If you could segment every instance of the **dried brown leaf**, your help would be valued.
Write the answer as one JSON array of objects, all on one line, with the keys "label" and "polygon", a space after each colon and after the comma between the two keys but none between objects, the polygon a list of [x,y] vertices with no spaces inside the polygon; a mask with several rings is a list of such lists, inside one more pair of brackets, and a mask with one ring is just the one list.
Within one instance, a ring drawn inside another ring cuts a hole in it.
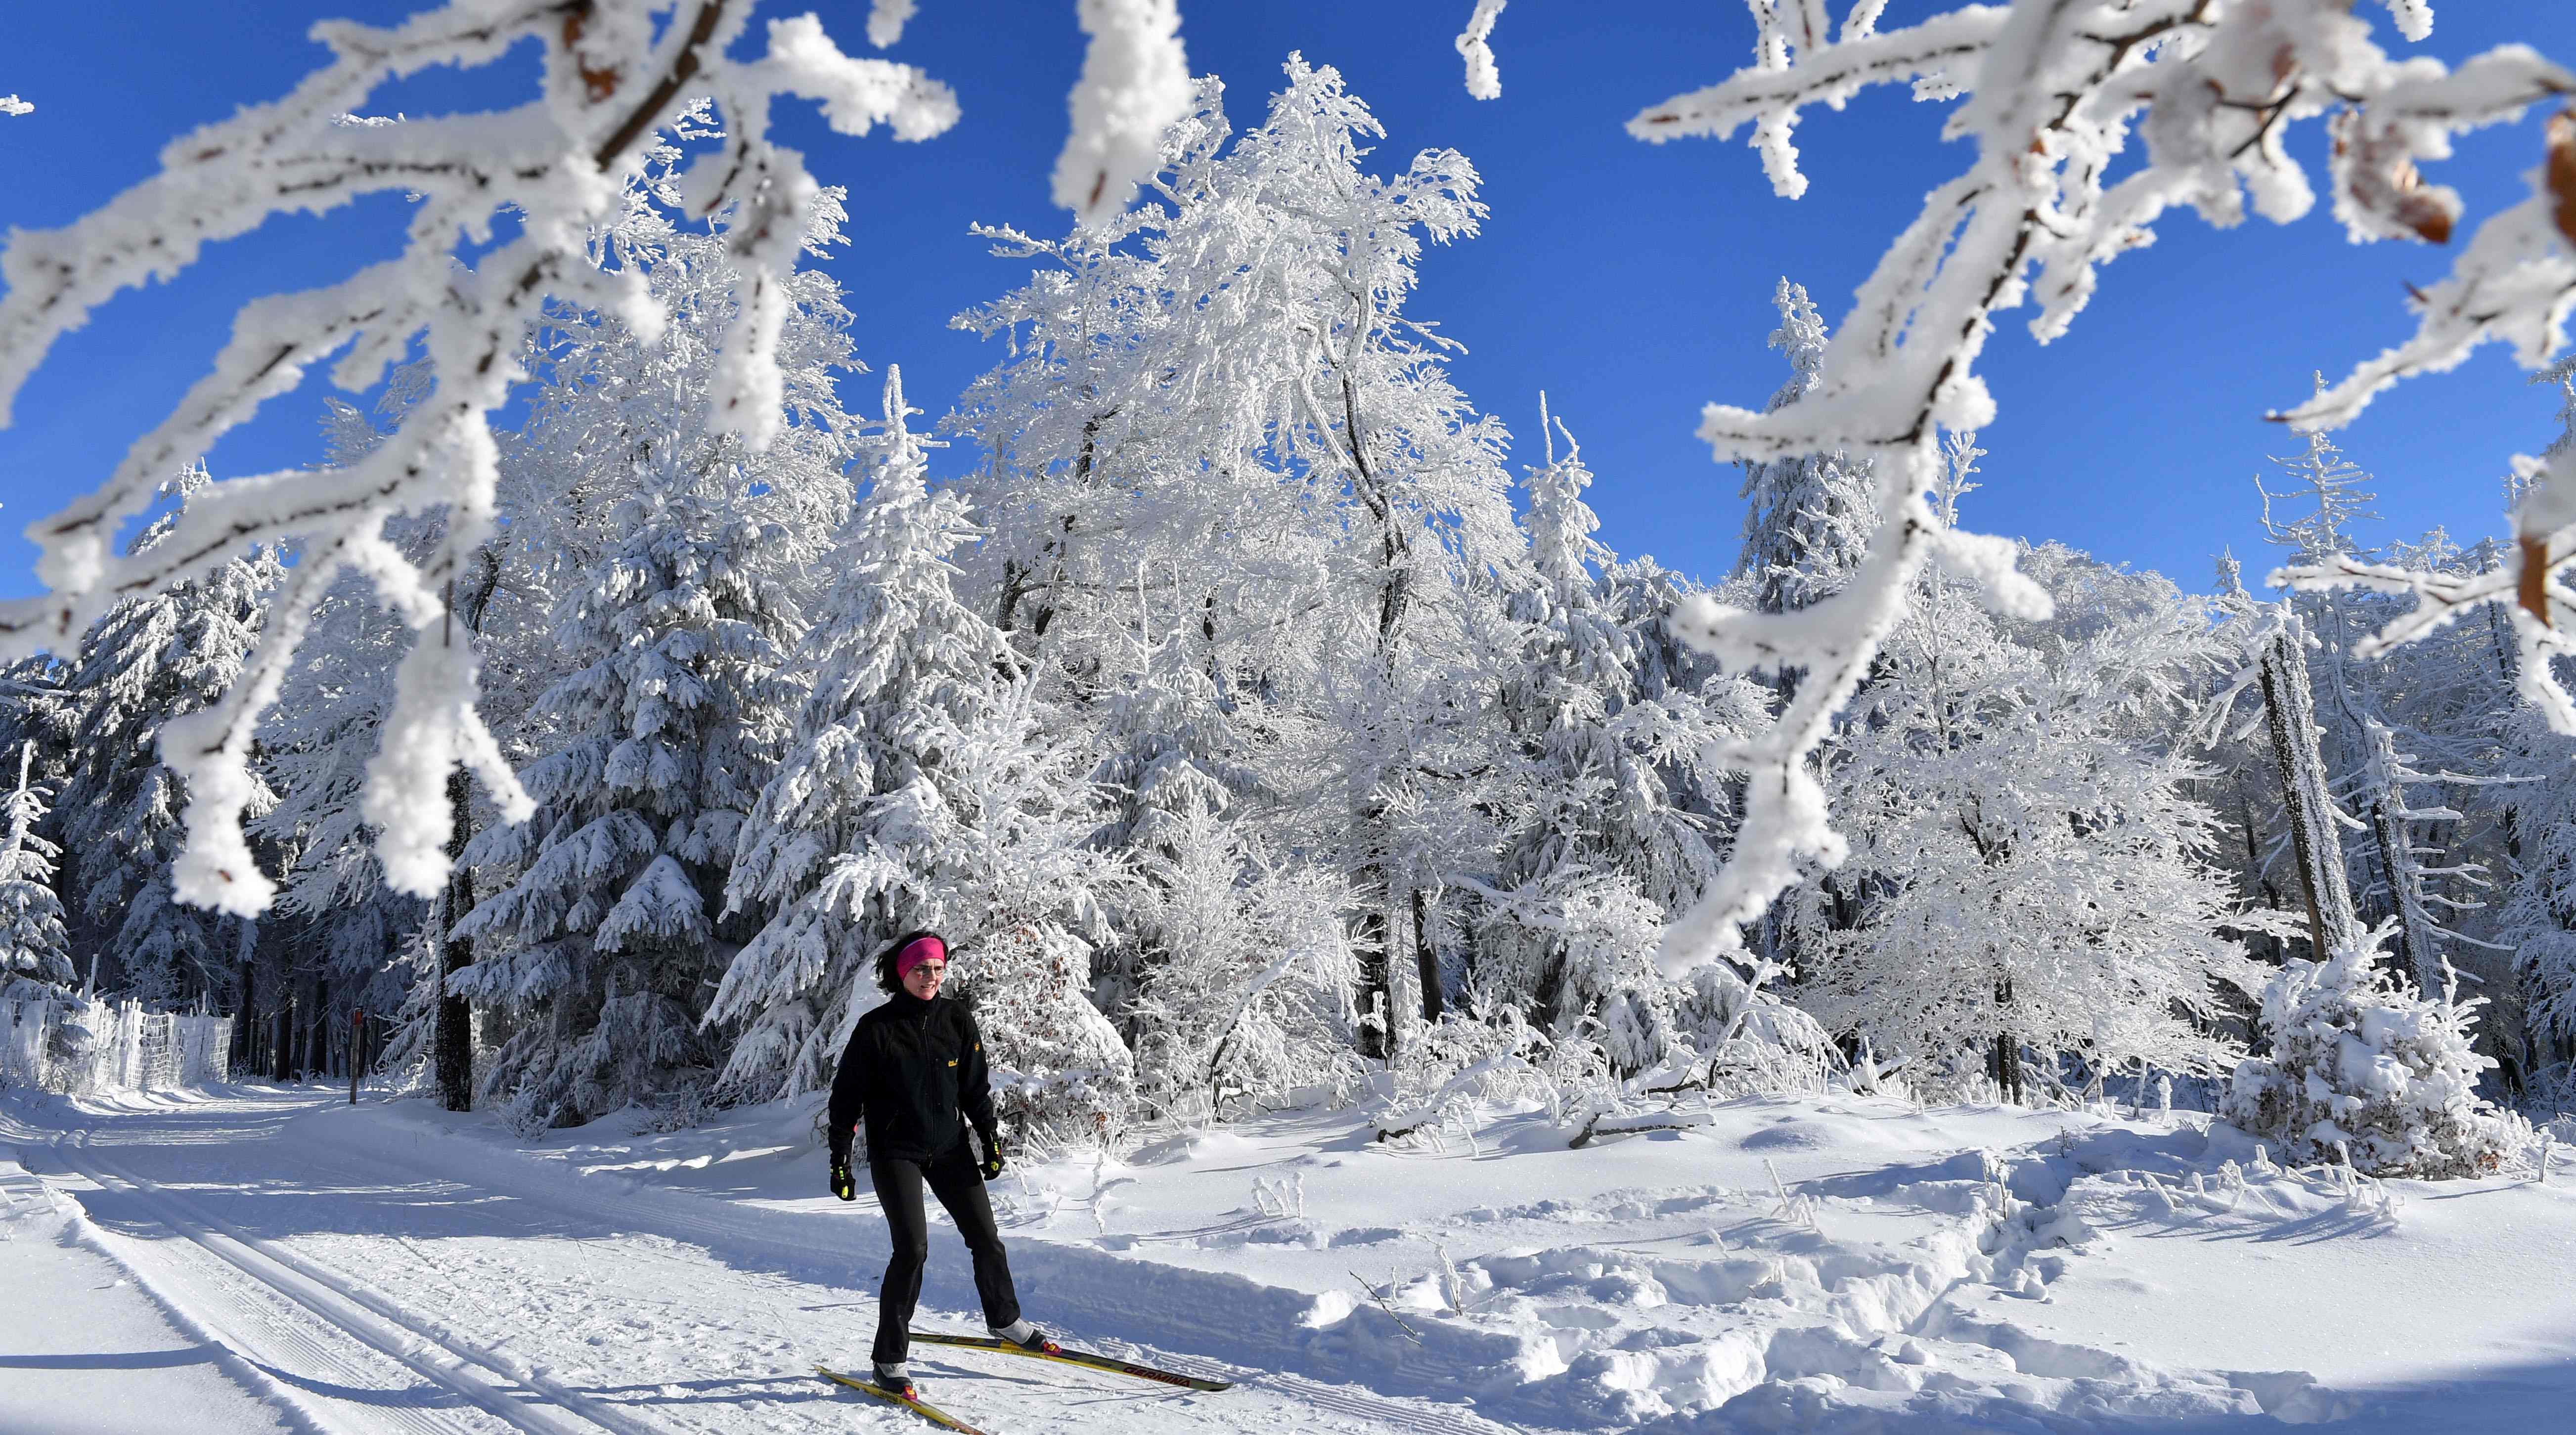
[{"label": "dried brown leaf", "polygon": [[2550,118],[2545,131],[2546,155],[2544,183],[2552,201],[2551,212],[2555,226],[2571,245],[2576,245],[2576,109],[2570,109]]},{"label": "dried brown leaf", "polygon": [[2549,568],[2547,539],[2526,536],[2518,539],[2521,561],[2518,585],[2518,601],[2520,606],[2537,618],[2544,628],[2552,625],[2547,580]]}]

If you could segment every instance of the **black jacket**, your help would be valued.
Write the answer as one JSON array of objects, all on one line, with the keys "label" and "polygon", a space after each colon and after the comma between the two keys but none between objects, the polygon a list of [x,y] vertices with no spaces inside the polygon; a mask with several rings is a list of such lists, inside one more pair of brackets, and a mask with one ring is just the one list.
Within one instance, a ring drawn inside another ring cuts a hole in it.
[{"label": "black jacket", "polygon": [[828,1136],[835,1155],[849,1153],[856,1123],[865,1117],[870,1158],[899,1157],[923,1160],[943,1154],[961,1140],[969,1121],[992,1151],[996,1124],[986,1059],[972,1012],[959,1000],[942,997],[926,1002],[900,991],[859,1019],[839,1064],[828,1109]]}]

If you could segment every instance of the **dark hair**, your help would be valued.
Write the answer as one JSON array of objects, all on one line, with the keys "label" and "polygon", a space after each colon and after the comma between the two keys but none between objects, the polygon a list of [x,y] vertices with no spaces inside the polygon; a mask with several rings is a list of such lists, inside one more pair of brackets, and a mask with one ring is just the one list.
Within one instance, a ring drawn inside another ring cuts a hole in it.
[{"label": "dark hair", "polygon": [[946,944],[936,931],[915,930],[898,937],[878,954],[875,960],[876,978],[881,988],[890,995],[903,990],[896,963],[900,953],[913,942],[926,937],[941,940],[944,948]]}]

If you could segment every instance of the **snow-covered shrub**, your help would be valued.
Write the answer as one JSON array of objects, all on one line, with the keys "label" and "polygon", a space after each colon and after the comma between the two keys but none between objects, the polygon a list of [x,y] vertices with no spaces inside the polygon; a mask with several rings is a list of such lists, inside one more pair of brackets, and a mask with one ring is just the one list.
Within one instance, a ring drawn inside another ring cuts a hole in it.
[{"label": "snow-covered shrub", "polygon": [[2388,929],[2383,927],[2365,947],[2342,949],[2323,964],[2293,959],[2263,991],[2260,1024],[2272,1050],[2241,1062],[2221,1104],[2221,1117],[2259,1139],[2276,1144],[2292,1164],[2343,1160],[2371,1175],[2439,1179],[2491,1173],[2518,1144],[2515,1118],[2497,1112],[2474,1093],[2478,1075],[2494,1062],[2473,1049],[2472,1013],[2485,999],[2457,1000],[2453,990],[2428,999],[2376,960]]},{"label": "snow-covered shrub", "polygon": [[1135,1086],[1134,1062],[1114,1028],[1089,1000],[1090,946],[1054,921],[1027,920],[1008,923],[953,952],[953,968],[968,1000],[973,1004],[991,1068],[995,1108],[1008,1133],[1051,1143],[1106,1143],[1131,1109]]},{"label": "snow-covered shrub", "polygon": [[1480,1114],[1537,1108],[1559,1123],[1568,1119],[1567,1112],[1598,1110],[1616,1103],[1618,1083],[1589,1021],[1555,1033],[1529,1024],[1516,1005],[1486,1003],[1471,996],[1471,1011],[1421,1026],[1393,1073],[1387,1113],[1375,1123],[1382,1141],[1460,1121],[1472,1130]]},{"label": "snow-covered shrub", "polygon": [[1695,969],[1679,985],[1679,995],[1672,1012],[1676,1044],[1696,1052],[1702,1065],[1697,1078],[1710,1091],[1729,1097],[1746,1094],[1822,1090],[1827,1073],[1840,1063],[1830,1035],[1812,1016],[1745,979],[1729,962],[1714,962]]},{"label": "snow-covered shrub", "polygon": [[1129,908],[1148,953],[1139,994],[1125,1014],[1134,1036],[1139,1088],[1165,1114],[1184,1120],[1240,1114],[1241,1103],[1284,1105],[1317,1088],[1346,1091],[1357,1085],[1351,994],[1357,983],[1357,959],[1343,918],[1348,893],[1323,870],[1276,862],[1257,839],[1201,798],[1167,819],[1168,849],[1148,849],[1139,860],[1145,880]]}]

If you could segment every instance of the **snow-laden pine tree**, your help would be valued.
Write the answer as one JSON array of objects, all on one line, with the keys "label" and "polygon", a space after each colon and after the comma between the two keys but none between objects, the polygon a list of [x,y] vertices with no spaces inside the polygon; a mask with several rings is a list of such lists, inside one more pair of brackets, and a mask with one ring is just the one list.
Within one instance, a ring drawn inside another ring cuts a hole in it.
[{"label": "snow-laden pine tree", "polygon": [[[1782,614],[1803,610],[1841,590],[1854,575],[1878,520],[1872,461],[1834,449],[1744,462],[1742,493],[1747,506],[1739,555],[1725,597],[1756,612]],[[1847,927],[1858,907],[1847,877],[1828,871],[1773,906],[1751,936],[1757,960],[1793,974],[1810,960],[1799,934],[1820,927]],[[1782,320],[1767,342],[1785,356],[1792,372],[1766,405],[1773,413],[1795,404],[1817,389],[1830,332],[1803,287],[1780,278],[1773,300]],[[1786,667],[1754,678],[1768,690],[1775,713],[1796,695],[1801,671]],[[1821,762],[1830,765],[1831,738]],[[1683,593],[1666,612],[1678,612]]]},{"label": "snow-laden pine tree", "polygon": [[73,986],[75,978],[61,904],[52,884],[61,849],[35,830],[48,813],[44,793],[31,779],[35,748],[32,740],[21,744],[17,785],[6,800],[7,836],[0,840],[0,1001],[56,994]]},{"label": "snow-laden pine tree", "polygon": [[723,973],[707,1021],[738,1030],[723,1076],[729,1088],[757,1098],[826,1086],[854,1022],[880,1001],[871,959],[888,940],[913,927],[940,931],[952,943],[954,973],[987,1013],[982,1028],[1019,1125],[1036,1114],[1079,1127],[1107,1111],[1127,1074],[1126,1052],[1089,998],[1091,940],[1101,935],[1095,892],[1116,882],[1115,867],[1083,844],[1090,802],[1079,749],[1068,743],[1002,631],[959,599],[951,555],[975,535],[959,495],[927,488],[925,445],[909,429],[899,373],[890,371],[871,487],[824,564],[835,577],[796,660],[813,678],[787,753],[744,825],[726,906],[761,923]]},{"label": "snow-laden pine tree", "polygon": [[[1747,512],[1734,576],[1751,585],[1752,601],[1759,612],[1794,612],[1839,589],[1859,564],[1877,517],[1870,461],[1836,450],[1792,455],[1745,463],[1742,492]],[[1793,374],[1770,399],[1768,409],[1777,412],[1816,390],[1829,336],[1826,323],[1803,287],[1781,277],[1773,300],[1782,320],[1767,342],[1786,356]]]},{"label": "snow-laden pine tree", "polygon": [[982,718],[992,687],[1011,666],[1010,649],[997,630],[958,601],[949,555],[975,535],[960,497],[928,490],[925,443],[910,432],[899,367],[886,374],[882,433],[869,439],[870,483],[824,562],[832,578],[794,659],[812,678],[785,755],[744,824],[725,899],[727,913],[750,913],[762,923],[725,970],[706,1018],[737,1031],[723,1074],[726,1086],[756,1100],[826,1087],[855,1018],[879,1002],[870,961],[884,942],[914,926],[911,905],[891,913],[849,908],[835,876],[843,860],[929,837],[913,798],[934,799],[933,789],[913,785],[943,754],[957,751],[956,734]]},{"label": "snow-laden pine tree", "polygon": [[1469,979],[1485,1002],[1510,1002],[1540,1029],[1568,1035],[1590,1021],[1615,1068],[1634,1072],[1665,1058],[1676,1044],[1672,1010],[1681,990],[1653,968],[1651,956],[1665,922],[1695,902],[1718,865],[1721,816],[1694,805],[1723,786],[1708,754],[1761,721],[1764,694],[1739,678],[1677,682],[1612,585],[1616,558],[1593,537],[1599,521],[1582,495],[1593,479],[1572,437],[1541,406],[1547,461],[1528,477],[1526,578],[1509,602],[1521,643],[1492,719],[1504,729],[1497,761],[1512,764],[1510,821],[1477,931]]},{"label": "snow-laden pine tree", "polygon": [[[723,895],[744,825],[783,746],[801,690],[786,657],[804,629],[803,593],[848,491],[843,475],[856,425],[839,407],[832,375],[853,367],[838,288],[817,272],[794,275],[782,287],[788,309],[774,349],[785,385],[777,438],[761,452],[707,419],[736,281],[730,233],[681,230],[640,204],[597,240],[598,257],[640,271],[675,321],[652,343],[605,314],[561,312],[542,355],[541,387],[519,441],[518,462],[548,468],[550,507],[513,516],[556,553],[552,638],[567,669],[537,698],[539,756],[520,771],[538,813],[529,823],[483,829],[464,854],[492,889],[450,934],[476,943],[476,962],[449,978],[450,991],[513,1014],[515,1028],[480,1086],[510,1098],[522,1129],[568,1124],[698,1084],[722,1054],[700,1023],[708,993],[748,931],[723,919]],[[804,242],[816,251],[838,239],[839,196],[828,192],[806,208]]]},{"label": "snow-laden pine tree", "polygon": [[[268,990],[318,980],[335,1031],[357,1008],[390,1018],[408,998],[411,972],[396,964],[423,920],[424,904],[387,884],[363,810],[368,771],[393,701],[395,675],[412,636],[398,615],[386,609],[360,577],[344,574],[315,604],[297,668],[290,674],[262,730],[262,773],[277,794],[277,804],[248,827],[282,857],[277,908],[267,924],[286,938],[271,945],[284,960],[262,977],[245,967],[241,1006],[245,1012],[274,1003]],[[335,466],[357,462],[383,441],[383,430],[352,405],[332,399],[323,422],[326,456]],[[376,410],[397,422],[428,385],[425,364],[399,368]],[[435,539],[436,525],[405,516],[389,520],[381,536],[401,552],[421,557]]]},{"label": "snow-laden pine tree", "polygon": [[[58,806],[68,866],[64,883],[75,928],[75,950],[101,954],[99,984],[154,1002],[179,1002],[206,995],[223,1002],[232,992],[242,940],[242,919],[179,902],[172,885],[172,865],[181,853],[187,786],[159,749],[162,726],[171,718],[205,709],[232,687],[258,640],[269,595],[285,572],[274,553],[264,547],[247,556],[222,559],[170,589],[120,602],[87,634],[63,684],[42,700],[58,746],[70,759]],[[166,537],[211,481],[202,465],[191,465],[161,487],[169,508],[137,536],[132,549],[147,552]],[[255,780],[252,811],[264,810],[272,796]]]},{"label": "snow-laden pine tree", "polygon": [[[1801,999],[1830,1029],[1909,1062],[1919,1089],[1939,1089],[1983,1073],[2014,1101],[2027,1094],[2028,1068],[2093,1076],[2140,1066],[2214,1074],[2233,1060],[2233,1048],[2209,1029],[2227,986],[2250,994],[2259,979],[2236,943],[2216,933],[2230,912],[2225,881],[2209,862],[2217,822],[2190,790],[2204,775],[2172,742],[2196,695],[2195,676],[2214,662],[2204,609],[2161,579],[2123,575],[2059,549],[2024,556],[2023,569],[2069,591],[2052,622],[2015,621],[1987,612],[1973,582],[1930,569],[1882,651],[1880,677],[1857,699],[1828,779],[1838,807],[1857,816],[1841,877],[1862,897],[1856,923],[1801,934],[1811,958]],[[1978,450],[1957,442],[1941,507],[1954,506]]]}]

